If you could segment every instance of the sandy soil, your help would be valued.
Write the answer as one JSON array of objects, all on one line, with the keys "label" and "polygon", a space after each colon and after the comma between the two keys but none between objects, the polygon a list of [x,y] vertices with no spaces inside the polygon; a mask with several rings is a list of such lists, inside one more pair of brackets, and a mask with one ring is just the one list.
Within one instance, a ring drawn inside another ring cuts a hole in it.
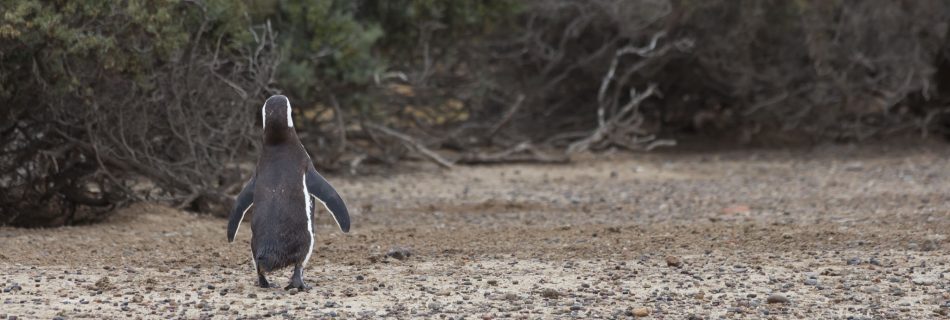
[{"label": "sandy soil", "polygon": [[[583,156],[568,166],[513,165],[459,168],[445,172],[419,163],[420,170],[367,177],[329,177],[350,205],[355,227],[349,235],[339,233],[328,214],[319,215],[315,252],[305,275],[313,290],[303,292],[258,288],[249,257],[249,228],[242,228],[234,245],[225,242],[226,221],[145,203],[122,210],[104,224],[43,230],[0,228],[0,319],[105,318],[468,318],[605,318],[706,319],[730,318],[825,319],[950,319],[950,147],[944,144],[897,144],[864,147],[830,146],[791,150],[743,150],[713,153],[685,152]],[[271,275],[271,281],[285,286],[290,269]],[[410,253],[402,260],[387,255],[391,250]]]}]

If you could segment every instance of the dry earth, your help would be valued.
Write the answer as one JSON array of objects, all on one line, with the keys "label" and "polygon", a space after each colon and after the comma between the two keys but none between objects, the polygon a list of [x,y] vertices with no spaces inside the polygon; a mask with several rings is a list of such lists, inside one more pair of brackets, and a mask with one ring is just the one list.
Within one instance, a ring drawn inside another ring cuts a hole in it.
[{"label": "dry earth", "polygon": [[[340,234],[327,214],[320,215],[315,252],[305,276],[314,289],[304,292],[257,288],[249,257],[249,228],[242,228],[234,245],[225,243],[225,220],[144,204],[123,209],[107,222],[96,225],[39,230],[0,228],[0,319],[107,318],[501,318],[629,318],[643,316],[655,319],[771,318],[784,319],[950,319],[950,148],[944,144],[890,144],[860,147],[836,145],[794,150],[747,150],[586,156],[566,166],[516,165],[465,167],[446,172],[420,165],[424,170],[367,177],[330,177],[350,205],[355,227],[349,235]],[[285,285],[290,269],[271,276],[271,281]],[[404,248],[410,255],[399,260],[386,254]]]}]

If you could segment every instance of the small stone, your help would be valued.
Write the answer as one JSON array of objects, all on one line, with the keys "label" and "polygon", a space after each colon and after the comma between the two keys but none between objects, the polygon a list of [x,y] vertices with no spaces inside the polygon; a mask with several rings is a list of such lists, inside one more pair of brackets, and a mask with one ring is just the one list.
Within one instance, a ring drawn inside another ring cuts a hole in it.
[{"label": "small stone", "polygon": [[912,283],[916,285],[922,285],[927,286],[932,285],[937,282],[936,281],[936,280],[932,278],[922,277],[916,277],[912,279]]},{"label": "small stone", "polygon": [[650,309],[645,307],[641,307],[633,310],[633,315],[637,317],[645,317],[650,315]]},{"label": "small stone", "polygon": [[766,302],[771,304],[780,303],[789,303],[790,301],[788,298],[783,295],[779,294],[772,294],[767,297]]},{"label": "small stone", "polygon": [[557,290],[548,288],[549,289],[544,289],[541,293],[542,297],[551,299],[555,299],[559,298],[560,294]]},{"label": "small stone", "polygon": [[404,260],[408,259],[411,255],[411,251],[407,248],[399,247],[393,247],[393,248],[389,250],[386,254],[387,257],[390,257],[399,260]]},{"label": "small stone", "polygon": [[101,278],[95,282],[95,287],[100,290],[108,290],[112,288],[113,286],[110,279],[107,277],[103,277]]},{"label": "small stone", "polygon": [[847,265],[858,265],[862,262],[860,258],[855,257],[847,260]]},{"label": "small stone", "polygon": [[682,266],[682,261],[678,258],[674,256],[667,256],[666,259],[667,266],[672,267],[678,268]]},{"label": "small stone", "polygon": [[498,284],[498,281],[496,280],[489,280],[486,282],[490,285],[495,286]]},{"label": "small stone", "polygon": [[809,278],[804,281],[805,286],[806,285],[810,285],[812,286],[817,285],[818,282],[817,279],[811,278]]},{"label": "small stone", "polygon": [[357,277],[356,275],[356,280],[360,281],[364,280],[364,276],[360,275],[358,275]]}]

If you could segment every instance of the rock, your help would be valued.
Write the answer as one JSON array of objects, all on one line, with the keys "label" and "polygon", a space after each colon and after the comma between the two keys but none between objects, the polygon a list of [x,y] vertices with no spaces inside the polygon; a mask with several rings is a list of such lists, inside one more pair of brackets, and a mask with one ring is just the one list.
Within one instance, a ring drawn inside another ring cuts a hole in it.
[{"label": "rock", "polygon": [[912,283],[916,285],[922,285],[927,286],[932,285],[937,282],[936,281],[935,279],[926,277],[916,277],[912,279]]},{"label": "rock", "polygon": [[640,307],[633,310],[633,315],[636,317],[645,317],[650,315],[651,310],[648,308],[644,307]]},{"label": "rock", "polygon": [[408,259],[411,255],[411,251],[407,248],[399,247],[392,247],[386,254],[387,257],[390,257],[399,260],[404,260]]},{"label": "rock", "polygon": [[817,285],[818,282],[817,279],[811,278],[809,278],[804,281],[805,286],[806,285],[813,285],[811,286]]},{"label": "rock", "polygon": [[358,275],[357,277],[356,275],[356,280],[360,281],[363,280],[364,280],[364,276],[360,275]]},{"label": "rock", "polygon": [[666,259],[667,266],[672,267],[678,268],[682,266],[682,261],[678,258],[674,256],[667,256]]},{"label": "rock", "polygon": [[541,296],[545,298],[552,299],[558,299],[560,295],[560,294],[557,290],[548,288],[550,289],[545,289],[541,292]]},{"label": "rock", "polygon": [[486,282],[490,285],[495,286],[498,284],[498,281],[496,280],[489,280]]},{"label": "rock", "polygon": [[766,298],[766,302],[771,304],[780,303],[789,303],[790,301],[788,298],[783,295],[779,294],[771,294]]},{"label": "rock", "polygon": [[933,251],[939,248],[939,246],[937,242],[933,240],[926,240],[920,247],[921,252],[922,251]]},{"label": "rock", "polygon": [[857,265],[861,264],[862,260],[859,258],[855,257],[847,260],[847,265]]},{"label": "rock", "polygon": [[112,288],[113,286],[110,279],[107,277],[103,277],[101,278],[95,282],[95,287],[100,290],[108,290]]}]

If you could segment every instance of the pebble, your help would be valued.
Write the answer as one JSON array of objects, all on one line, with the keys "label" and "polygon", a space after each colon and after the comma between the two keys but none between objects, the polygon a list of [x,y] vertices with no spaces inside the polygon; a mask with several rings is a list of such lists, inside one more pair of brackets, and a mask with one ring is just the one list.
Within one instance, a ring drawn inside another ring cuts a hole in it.
[{"label": "pebble", "polygon": [[410,250],[408,248],[398,247],[392,247],[386,254],[387,257],[390,257],[399,260],[405,260],[409,258],[412,254]]},{"label": "pebble", "polygon": [[633,315],[637,317],[645,317],[650,315],[650,309],[645,307],[641,307],[633,310]]},{"label": "pebble", "polygon": [[847,260],[847,265],[857,265],[861,264],[862,260],[859,258],[855,257]]},{"label": "pebble", "polygon": [[554,289],[545,289],[541,292],[541,296],[545,298],[553,299],[557,299],[560,295],[558,291]]},{"label": "pebble", "polygon": [[804,281],[805,286],[806,285],[817,285],[818,282],[817,279],[811,278],[809,278]]},{"label": "pebble", "polygon": [[682,261],[678,258],[674,256],[667,256],[666,259],[665,257],[667,266],[672,267],[678,268],[682,266]]},{"label": "pebble", "polygon": [[767,297],[766,302],[771,304],[778,303],[789,303],[790,301],[788,298],[783,295],[779,294],[772,294]]}]

